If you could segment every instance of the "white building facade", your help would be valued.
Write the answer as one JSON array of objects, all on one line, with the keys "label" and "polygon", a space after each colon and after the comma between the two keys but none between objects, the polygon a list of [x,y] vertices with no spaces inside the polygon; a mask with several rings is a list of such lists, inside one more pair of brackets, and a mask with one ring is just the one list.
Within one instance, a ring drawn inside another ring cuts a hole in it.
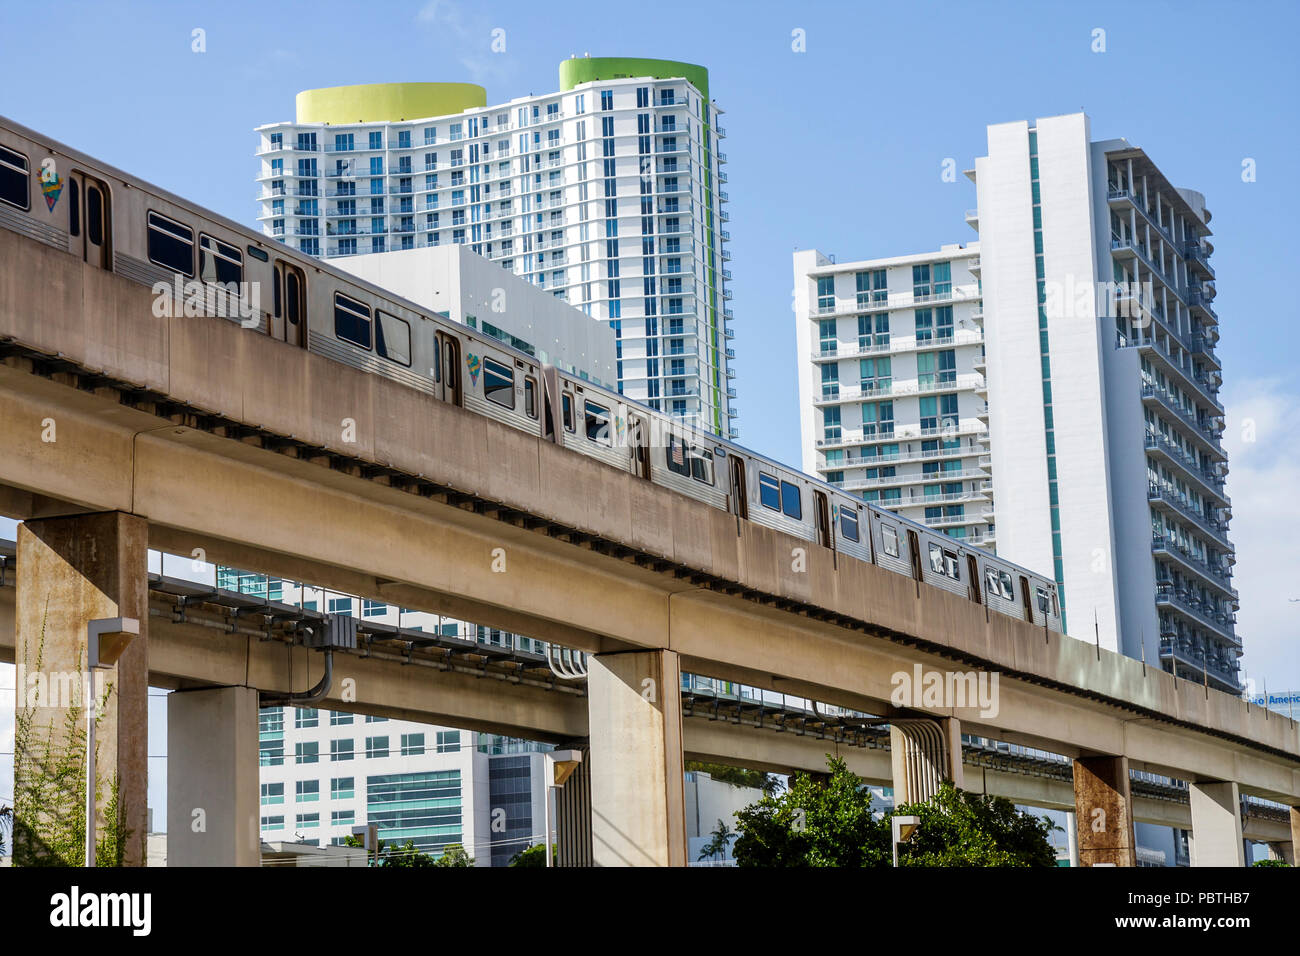
[{"label": "white building facade", "polygon": [[735,413],[729,304],[726,195],[718,108],[709,97],[707,69],[673,61],[614,58],[573,58],[561,63],[559,91],[488,106],[484,89],[467,84],[381,84],[305,91],[298,96],[296,121],[259,126],[259,218],[266,232],[310,254],[328,258],[459,243],[613,327],[618,344],[618,380],[624,394],[728,436]]},{"label": "white building facade", "polygon": [[978,277],[980,249],[953,244],[925,254],[838,263],[814,249],[794,253],[795,311],[804,470],[902,515],[986,548],[995,542],[992,489],[988,474],[987,406],[984,394],[982,307]]},{"label": "white building facade", "polygon": [[1074,114],[988,127],[988,155],[975,161],[978,208],[966,214],[979,233],[984,304],[992,470],[1001,507],[997,530],[998,553],[1027,567],[1055,572],[1069,634],[1163,665],[1166,670],[1238,694],[1241,643],[1235,632],[1236,591],[1230,583],[1234,549],[1227,536],[1230,503],[1223,491],[1228,459],[1221,441],[1224,410],[1218,396],[1221,381],[1208,210],[1201,194],[1173,187],[1146,153],[1123,140],[1092,142],[1087,115]]}]

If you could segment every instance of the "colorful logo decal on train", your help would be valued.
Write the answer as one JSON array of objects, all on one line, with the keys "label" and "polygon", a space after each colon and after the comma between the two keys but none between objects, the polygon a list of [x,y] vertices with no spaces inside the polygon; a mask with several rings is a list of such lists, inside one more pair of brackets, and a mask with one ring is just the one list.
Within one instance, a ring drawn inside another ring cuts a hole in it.
[{"label": "colorful logo decal on train", "polygon": [[55,169],[53,159],[49,158],[43,162],[41,176],[41,187],[48,209],[52,212],[60,197],[64,187],[64,182]]},{"label": "colorful logo decal on train", "polygon": [[471,378],[471,383],[476,386],[479,373],[481,369],[481,362],[480,357],[472,353],[468,353],[466,360]]},{"label": "colorful logo decal on train", "polygon": [[615,421],[617,440],[618,444],[622,444],[624,436],[624,420],[622,416],[615,414]]}]

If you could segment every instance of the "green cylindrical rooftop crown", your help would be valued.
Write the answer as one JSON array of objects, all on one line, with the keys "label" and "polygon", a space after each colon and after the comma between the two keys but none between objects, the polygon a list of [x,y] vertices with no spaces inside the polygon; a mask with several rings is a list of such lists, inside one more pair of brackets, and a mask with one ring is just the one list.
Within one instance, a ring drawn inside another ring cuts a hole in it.
[{"label": "green cylindrical rooftop crown", "polygon": [[342,86],[301,91],[296,98],[297,123],[347,124],[361,122],[391,122],[457,114],[469,108],[486,107],[486,90],[478,85],[463,83],[389,83]]},{"label": "green cylindrical rooftop crown", "polygon": [[559,67],[560,91],[567,91],[581,84],[594,81],[640,77],[651,77],[657,79],[684,78],[697,88],[708,102],[709,96],[707,69],[698,65],[675,61],[658,59],[613,57],[603,58],[574,57],[562,62]]}]

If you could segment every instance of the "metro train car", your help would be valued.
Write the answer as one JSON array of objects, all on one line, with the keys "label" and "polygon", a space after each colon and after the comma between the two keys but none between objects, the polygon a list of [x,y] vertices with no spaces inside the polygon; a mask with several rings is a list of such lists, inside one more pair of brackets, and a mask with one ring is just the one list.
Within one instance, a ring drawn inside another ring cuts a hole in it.
[{"label": "metro train car", "polygon": [[1061,618],[1055,581],[851,495],[834,486],[572,374],[343,271],[0,117],[0,226],[154,289],[174,288],[187,307],[239,322],[250,335],[265,336],[420,390],[469,413],[485,416],[749,521],[954,593],[995,612],[1060,632]]}]

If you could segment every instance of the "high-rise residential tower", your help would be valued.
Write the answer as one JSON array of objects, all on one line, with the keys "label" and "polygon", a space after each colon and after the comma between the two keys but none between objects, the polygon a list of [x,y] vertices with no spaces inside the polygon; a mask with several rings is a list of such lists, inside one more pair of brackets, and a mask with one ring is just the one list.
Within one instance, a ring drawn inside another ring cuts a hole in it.
[{"label": "high-rise residential tower", "polygon": [[719,109],[710,98],[706,68],[665,60],[583,57],[561,62],[558,91],[489,106],[482,86],[440,83],[380,84],[309,90],[298,94],[295,121],[259,126],[260,219],[265,231],[311,254],[327,258],[443,244],[462,244],[612,326],[618,339],[618,380],[624,394],[725,436],[733,433],[731,320],[723,162]]},{"label": "high-rise residential tower", "polygon": [[814,249],[794,253],[795,305],[804,470],[901,514],[981,546],[992,547],[995,533],[988,460],[981,299],[978,281],[979,249],[950,244],[925,254],[838,263]]},{"label": "high-rise residential tower", "polygon": [[1231,583],[1234,549],[1227,536],[1230,502],[1223,490],[1228,459],[1221,440],[1224,410],[1218,396],[1223,374],[1215,346],[1219,337],[1208,211],[1201,193],[1175,187],[1144,151],[1123,140],[1092,141],[1087,115],[1076,114],[989,126],[988,153],[974,165],[979,209],[966,214],[979,233],[987,360],[991,458],[998,503],[997,551],[1015,562],[1056,574],[1068,633],[1164,666],[1166,670],[1236,694],[1241,643],[1234,628],[1237,593]]}]

